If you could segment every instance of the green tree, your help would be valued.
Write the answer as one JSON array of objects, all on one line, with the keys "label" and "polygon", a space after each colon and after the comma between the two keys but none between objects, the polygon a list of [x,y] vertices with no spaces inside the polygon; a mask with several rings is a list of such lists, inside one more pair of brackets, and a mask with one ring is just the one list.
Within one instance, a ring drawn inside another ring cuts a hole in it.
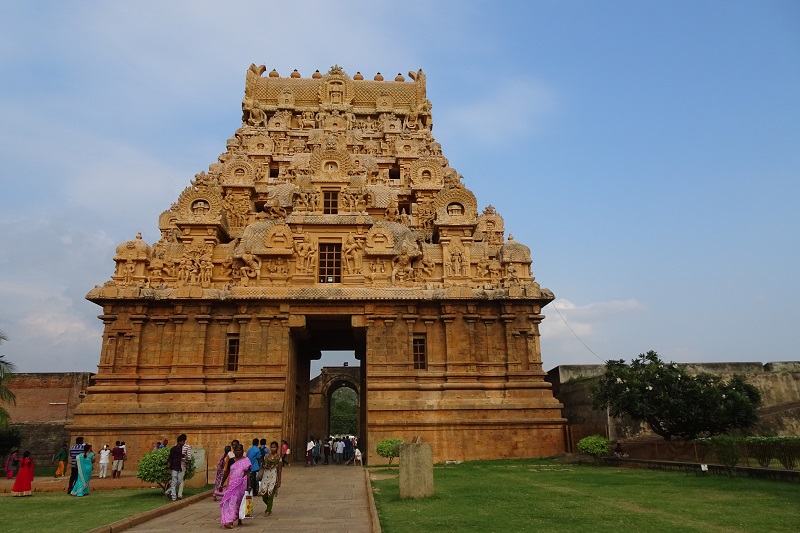
[{"label": "green tree", "polygon": [[[16,399],[14,393],[7,387],[11,380],[16,369],[15,365],[11,362],[6,360],[4,355],[0,355],[0,402],[7,403],[15,405]],[[7,427],[10,421],[9,413],[0,405],[0,427]],[[0,330],[0,345],[9,338]]]},{"label": "green tree", "polygon": [[665,364],[653,350],[645,354],[641,354],[628,365],[624,360],[608,360],[604,373],[592,388],[593,404],[596,409],[606,409],[615,417],[626,415],[637,421],[645,422],[653,432],[669,440],[674,436],[692,438],[703,435],[715,435],[737,430],[745,430],[755,426],[758,421],[757,410],[761,402],[760,392],[739,375],[726,382],[718,376],[706,373],[691,376],[675,363]]},{"label": "green tree", "polygon": [[[136,473],[136,477],[148,483],[155,483],[160,486],[165,491],[171,480],[171,475],[168,466],[168,461],[170,450],[168,446],[160,449],[151,451],[144,455],[139,462]],[[189,480],[195,475],[195,460],[192,454],[187,465],[183,480]]]},{"label": "green tree", "polygon": [[400,445],[404,443],[404,440],[399,438],[387,438],[377,444],[376,449],[378,455],[389,459],[389,464],[392,463],[393,458],[398,457],[400,452]]},{"label": "green tree", "polygon": [[332,435],[352,435],[356,434],[358,425],[358,399],[355,391],[347,387],[341,387],[334,392],[331,396],[330,417],[330,431]]}]

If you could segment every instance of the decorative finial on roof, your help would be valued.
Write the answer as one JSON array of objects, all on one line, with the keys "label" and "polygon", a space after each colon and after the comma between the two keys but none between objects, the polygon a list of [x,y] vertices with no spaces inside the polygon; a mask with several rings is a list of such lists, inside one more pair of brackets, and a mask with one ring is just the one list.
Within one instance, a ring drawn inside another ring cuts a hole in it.
[{"label": "decorative finial on roof", "polygon": [[269,77],[278,77],[280,76],[278,72],[273,68],[269,73]]},{"label": "decorative finial on roof", "polygon": [[312,74],[312,78],[315,79],[319,79],[323,77],[318,69]]},{"label": "decorative finial on roof", "polygon": [[399,82],[404,82],[405,80],[405,79],[401,73],[397,73],[399,74],[396,76],[394,81]]},{"label": "decorative finial on roof", "polygon": [[380,72],[379,72],[374,76],[374,80],[377,81],[384,81],[384,77],[382,76]]},{"label": "decorative finial on roof", "polygon": [[353,79],[356,80],[362,80],[364,79],[362,74],[361,74],[359,70],[354,76]]},{"label": "decorative finial on roof", "polygon": [[301,78],[301,75],[297,69],[294,69],[290,75],[291,78]]}]

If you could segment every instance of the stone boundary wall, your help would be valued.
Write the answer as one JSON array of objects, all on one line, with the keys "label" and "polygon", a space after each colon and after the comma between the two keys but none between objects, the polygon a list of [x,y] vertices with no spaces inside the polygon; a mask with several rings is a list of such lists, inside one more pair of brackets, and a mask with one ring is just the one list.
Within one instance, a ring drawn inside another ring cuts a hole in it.
[{"label": "stone boundary wall", "polygon": [[[729,378],[736,374],[744,375],[748,383],[758,388],[762,396],[762,406],[759,412],[764,432],[781,436],[800,435],[800,361],[762,363],[758,362],[698,363],[677,363],[691,374],[706,372]],[[605,411],[597,411],[592,408],[590,386],[605,369],[605,365],[561,365],[550,370],[545,379],[552,384],[554,396],[564,405],[562,413],[570,425],[607,425],[610,440],[627,439],[654,435],[646,427],[625,417],[616,419],[608,417]]]},{"label": "stone boundary wall", "polygon": [[87,389],[91,382],[93,374],[86,372],[73,372],[69,373],[23,373],[15,374],[7,387],[16,397],[16,405],[4,405],[11,418],[11,426],[18,428],[22,433],[23,439],[19,449],[31,451],[36,466],[52,465],[52,457],[63,441],[69,440],[69,432],[64,428],[72,419],[75,408],[83,401]]}]

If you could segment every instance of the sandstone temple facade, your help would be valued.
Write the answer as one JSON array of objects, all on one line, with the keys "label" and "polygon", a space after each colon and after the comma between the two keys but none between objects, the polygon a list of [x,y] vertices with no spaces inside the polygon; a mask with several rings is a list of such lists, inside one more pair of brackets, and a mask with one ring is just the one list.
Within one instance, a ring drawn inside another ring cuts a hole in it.
[{"label": "sandstone temple facade", "polygon": [[507,235],[502,216],[489,205],[482,209],[432,136],[433,121],[422,70],[390,81],[348,75],[338,66],[304,79],[296,70],[287,78],[251,64],[246,76],[242,123],[217,160],[193,178],[174,204],[158,218],[161,238],[151,246],[139,236],[117,247],[112,278],[86,296],[101,307],[105,327],[96,382],[76,412],[70,432],[94,443],[125,439],[132,458],[148,451],[156,440],[186,432],[193,446],[209,449],[212,456],[234,437],[248,442],[253,436],[288,440],[297,453],[309,435],[309,364],[325,350],[353,350],[359,362],[360,428],[366,461],[381,461],[373,446],[386,437],[420,437],[433,445],[436,461],[543,456],[562,453],[564,419],[542,371],[539,329],[543,309],[555,296],[533,280],[530,249]]}]

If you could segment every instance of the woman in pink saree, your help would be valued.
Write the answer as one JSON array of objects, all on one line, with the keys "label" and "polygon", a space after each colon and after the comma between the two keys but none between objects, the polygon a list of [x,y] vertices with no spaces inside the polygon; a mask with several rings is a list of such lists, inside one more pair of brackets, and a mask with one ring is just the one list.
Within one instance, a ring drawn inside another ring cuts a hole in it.
[{"label": "woman in pink saree", "polygon": [[239,509],[247,488],[251,463],[249,459],[245,457],[243,447],[240,443],[233,447],[234,457],[234,462],[229,463],[229,467],[223,475],[221,485],[224,485],[226,478],[229,478],[229,483],[220,504],[221,512],[221,522],[222,526],[228,529],[232,529],[234,520],[238,520],[240,526],[242,521],[239,518]]}]

